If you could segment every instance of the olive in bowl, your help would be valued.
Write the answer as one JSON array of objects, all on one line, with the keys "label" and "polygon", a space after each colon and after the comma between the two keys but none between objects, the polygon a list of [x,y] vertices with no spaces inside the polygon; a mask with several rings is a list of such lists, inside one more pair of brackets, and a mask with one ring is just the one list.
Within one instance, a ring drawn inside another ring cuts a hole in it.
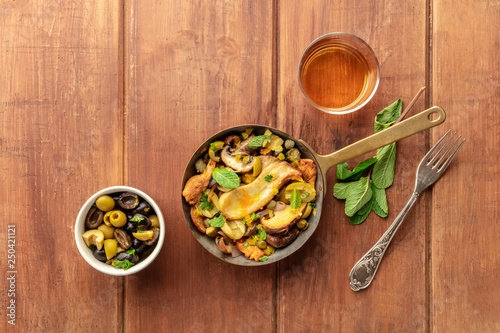
[{"label": "olive in bowl", "polygon": [[[108,275],[120,276],[131,275],[147,267],[158,255],[164,242],[165,232],[165,222],[160,209],[153,199],[143,192],[135,188],[126,186],[112,186],[104,189],[96,193],[89,198],[80,210],[75,223],[75,240],[80,253],[87,263],[97,270]],[[137,207],[148,207],[147,211],[142,210],[142,214],[138,213]]]}]

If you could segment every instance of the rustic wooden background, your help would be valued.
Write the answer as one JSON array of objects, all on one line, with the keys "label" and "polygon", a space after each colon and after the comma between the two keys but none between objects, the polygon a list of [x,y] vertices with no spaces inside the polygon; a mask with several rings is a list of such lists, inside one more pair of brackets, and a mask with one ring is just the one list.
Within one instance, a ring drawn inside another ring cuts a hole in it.
[{"label": "rustic wooden background", "polygon": [[[7,276],[7,225],[16,225],[16,326],[8,325],[6,311],[10,299],[6,279],[0,289],[0,331],[47,332],[75,332],[79,331],[128,332],[164,331],[179,332],[500,332],[500,218],[499,116],[500,92],[500,2],[495,0],[357,1],[224,1],[124,0],[118,1],[4,0],[0,1],[0,235],[0,274]],[[192,152],[209,136],[226,127],[252,122],[276,127],[308,142],[320,153],[329,153],[372,133],[374,114],[400,97],[407,103],[422,86],[428,87],[413,112],[438,104],[447,111],[447,121],[436,129],[399,141],[395,182],[388,192],[390,215],[386,220],[373,215],[361,226],[351,226],[343,213],[343,204],[330,195],[335,179],[334,171],[328,175],[329,188],[320,225],[304,248],[281,262],[259,268],[234,267],[211,256],[192,236],[181,213],[181,177]],[[98,189],[121,184],[137,187],[157,200],[167,220],[166,242],[158,259],[138,275],[125,278],[106,276],[92,269],[80,256],[73,239],[74,221],[81,205]],[[334,31],[343,31],[359,35],[374,48],[381,66],[381,82],[375,98],[361,111],[343,116],[326,115],[310,107],[302,96],[296,80],[296,68],[302,50],[318,35]],[[422,195],[397,234],[372,287],[357,294],[349,289],[348,274],[355,261],[379,238],[409,198],[413,188],[416,166],[429,147],[451,127],[468,139],[442,180]]]}]

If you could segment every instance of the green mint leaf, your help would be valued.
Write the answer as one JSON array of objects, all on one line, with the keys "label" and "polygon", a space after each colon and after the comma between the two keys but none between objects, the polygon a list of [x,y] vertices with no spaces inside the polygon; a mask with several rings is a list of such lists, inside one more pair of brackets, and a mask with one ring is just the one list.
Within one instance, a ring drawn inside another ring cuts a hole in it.
[{"label": "green mint leaf", "polygon": [[351,224],[356,225],[358,225],[364,222],[369,215],[371,211],[371,210],[372,209],[368,210],[362,215],[358,214],[356,214],[350,217],[348,217]]},{"label": "green mint leaf", "polygon": [[374,132],[376,133],[381,131],[392,125],[399,117],[402,111],[402,105],[403,103],[401,99],[399,99],[379,112],[375,118],[374,128]]},{"label": "green mint leaf", "polygon": [[259,258],[259,261],[264,262],[268,260],[268,256],[263,256]]},{"label": "green mint leaf", "polygon": [[254,221],[254,220],[259,218],[259,214],[258,216],[256,213],[252,213],[252,215],[250,217],[250,222]]},{"label": "green mint leaf", "polygon": [[246,249],[249,245],[248,241],[246,241],[243,245],[245,249]]},{"label": "green mint leaf", "polygon": [[356,214],[362,216],[366,214],[368,211],[368,213],[371,212],[373,204],[374,199],[375,201],[373,194],[373,189],[372,192],[372,197],[361,209],[360,208]]},{"label": "green mint leaf", "polygon": [[135,249],[131,248],[125,252],[131,255],[135,255],[135,251],[136,253]]},{"label": "green mint leaf", "polygon": [[267,236],[267,234],[265,230],[261,228],[258,228],[257,230],[259,238],[262,240],[266,240]]},{"label": "green mint leaf", "polygon": [[396,155],[396,142],[389,145],[381,148],[377,152],[377,161],[374,166],[371,177],[373,181],[374,185],[380,189],[385,189],[392,185],[394,178],[394,171]]},{"label": "green mint leaf", "polygon": [[210,202],[208,202],[208,194],[204,193],[201,198],[200,201],[200,206],[199,204],[200,209],[205,210],[212,210],[214,207],[212,203]]},{"label": "green mint leaf", "polygon": [[135,264],[127,260],[119,261],[121,260],[115,260],[114,267],[117,268],[122,268],[120,269],[126,270],[133,266]]},{"label": "green mint leaf", "polygon": [[[378,188],[374,185],[372,185],[372,189],[374,198],[377,205],[385,214],[387,217],[388,211],[388,207],[385,189],[380,189]],[[381,214],[378,214],[376,210],[375,212],[379,215]]]},{"label": "green mint leaf", "polygon": [[379,216],[383,218],[384,218],[388,216],[388,213],[386,212],[381,208],[380,207],[377,201],[378,200],[374,200],[373,203],[372,208],[375,213]]},{"label": "green mint leaf", "polygon": [[298,189],[294,188],[291,193],[290,202],[291,207],[294,209],[299,208],[301,204],[301,197],[300,192]]},{"label": "green mint leaf", "polygon": [[338,180],[344,180],[347,178],[352,175],[352,171],[348,170],[348,165],[345,161],[344,163],[338,164],[337,167],[337,173],[336,175]]},{"label": "green mint leaf", "polygon": [[215,168],[212,172],[212,176],[215,181],[221,186],[228,189],[232,189],[237,188],[240,184],[240,179],[238,175],[234,172],[228,170],[224,168]]},{"label": "green mint leaf", "polygon": [[131,219],[129,220],[132,222],[142,222],[140,221],[144,220],[144,218],[137,216],[135,216]]},{"label": "green mint leaf", "polygon": [[312,206],[314,209],[316,206],[317,205],[313,202],[309,202],[308,205]]},{"label": "green mint leaf", "polygon": [[89,244],[89,249],[93,251],[96,249],[96,246],[91,244],[90,246]]},{"label": "green mint leaf", "polygon": [[209,225],[211,225],[213,227],[217,227],[219,228],[223,226],[225,221],[225,220],[224,216],[220,215],[212,219],[208,220]]},{"label": "green mint leaf", "polygon": [[264,177],[264,180],[269,183],[271,182],[272,179],[273,181],[273,175],[268,175]]},{"label": "green mint leaf", "polygon": [[344,163],[337,165],[337,180],[353,181],[357,180],[361,177],[363,173],[368,172],[370,168],[377,160],[374,156],[365,160],[361,162],[351,171],[346,168],[348,167],[347,163]]},{"label": "green mint leaf", "polygon": [[266,141],[270,142],[271,141],[270,136],[266,135],[260,135],[252,138],[248,143],[248,147],[251,149],[255,149],[263,146],[261,145]]},{"label": "green mint leaf", "polygon": [[144,233],[144,230],[139,228],[138,230],[137,228],[137,233]]},{"label": "green mint leaf", "polygon": [[372,192],[371,187],[366,177],[361,177],[357,182],[353,183],[352,187],[350,187],[349,191],[349,195],[346,199],[345,206],[345,212],[347,216],[351,217],[361,208],[368,202],[369,202],[372,196]]},{"label": "green mint leaf", "polygon": [[335,198],[340,199],[346,199],[349,195],[349,191],[350,187],[354,184],[354,182],[350,182],[348,183],[336,183],[334,186],[334,190],[333,194]]}]

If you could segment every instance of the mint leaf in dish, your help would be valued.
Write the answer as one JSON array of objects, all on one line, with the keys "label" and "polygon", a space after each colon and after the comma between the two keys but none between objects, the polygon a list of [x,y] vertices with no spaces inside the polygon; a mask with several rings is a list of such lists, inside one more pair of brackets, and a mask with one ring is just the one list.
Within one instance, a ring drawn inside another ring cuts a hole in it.
[{"label": "mint leaf in dish", "polygon": [[224,216],[220,215],[212,219],[208,220],[209,225],[211,225],[213,227],[217,227],[219,228],[223,226],[225,221],[225,220]]},{"label": "mint leaf in dish", "polygon": [[237,188],[240,184],[240,180],[239,176],[235,172],[227,170],[228,169],[222,168],[215,168],[212,172],[212,176],[215,181],[221,186],[228,189],[232,189]]},{"label": "mint leaf in dish", "polygon": [[248,147],[251,149],[255,149],[261,147],[262,147],[263,143],[266,141],[270,142],[271,141],[270,136],[266,135],[260,135],[252,138],[248,143]]}]

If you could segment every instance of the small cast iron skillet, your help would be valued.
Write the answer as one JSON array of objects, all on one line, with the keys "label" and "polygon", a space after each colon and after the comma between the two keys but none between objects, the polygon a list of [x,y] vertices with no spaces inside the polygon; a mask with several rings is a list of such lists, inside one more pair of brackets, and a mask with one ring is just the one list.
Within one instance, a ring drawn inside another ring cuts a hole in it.
[{"label": "small cast iron skillet", "polygon": [[190,214],[190,206],[182,196],[182,201],[184,216],[194,236],[202,246],[219,259],[235,265],[248,266],[259,266],[276,262],[290,255],[296,251],[309,239],[316,229],[321,217],[323,200],[326,193],[326,173],[331,167],[394,142],[438,125],[444,122],[446,118],[444,110],[439,107],[434,106],[410,118],[328,155],[318,155],[304,140],[297,140],[291,136],[277,129],[260,125],[243,125],[229,128],[217,133],[201,144],[187,164],[182,181],[182,190],[190,177],[197,174],[194,164],[203,154],[199,152],[208,147],[210,143],[216,141],[223,141],[228,135],[239,135],[248,128],[253,128],[256,135],[264,134],[265,130],[269,129],[284,140],[294,140],[302,158],[312,159],[317,167],[316,194],[316,216],[311,214],[308,218],[309,226],[306,230],[301,232],[293,242],[286,247],[279,249],[264,262],[258,262],[245,258],[245,256],[233,257],[229,254],[225,254],[220,251],[215,243],[214,239],[201,233],[192,222]]}]

